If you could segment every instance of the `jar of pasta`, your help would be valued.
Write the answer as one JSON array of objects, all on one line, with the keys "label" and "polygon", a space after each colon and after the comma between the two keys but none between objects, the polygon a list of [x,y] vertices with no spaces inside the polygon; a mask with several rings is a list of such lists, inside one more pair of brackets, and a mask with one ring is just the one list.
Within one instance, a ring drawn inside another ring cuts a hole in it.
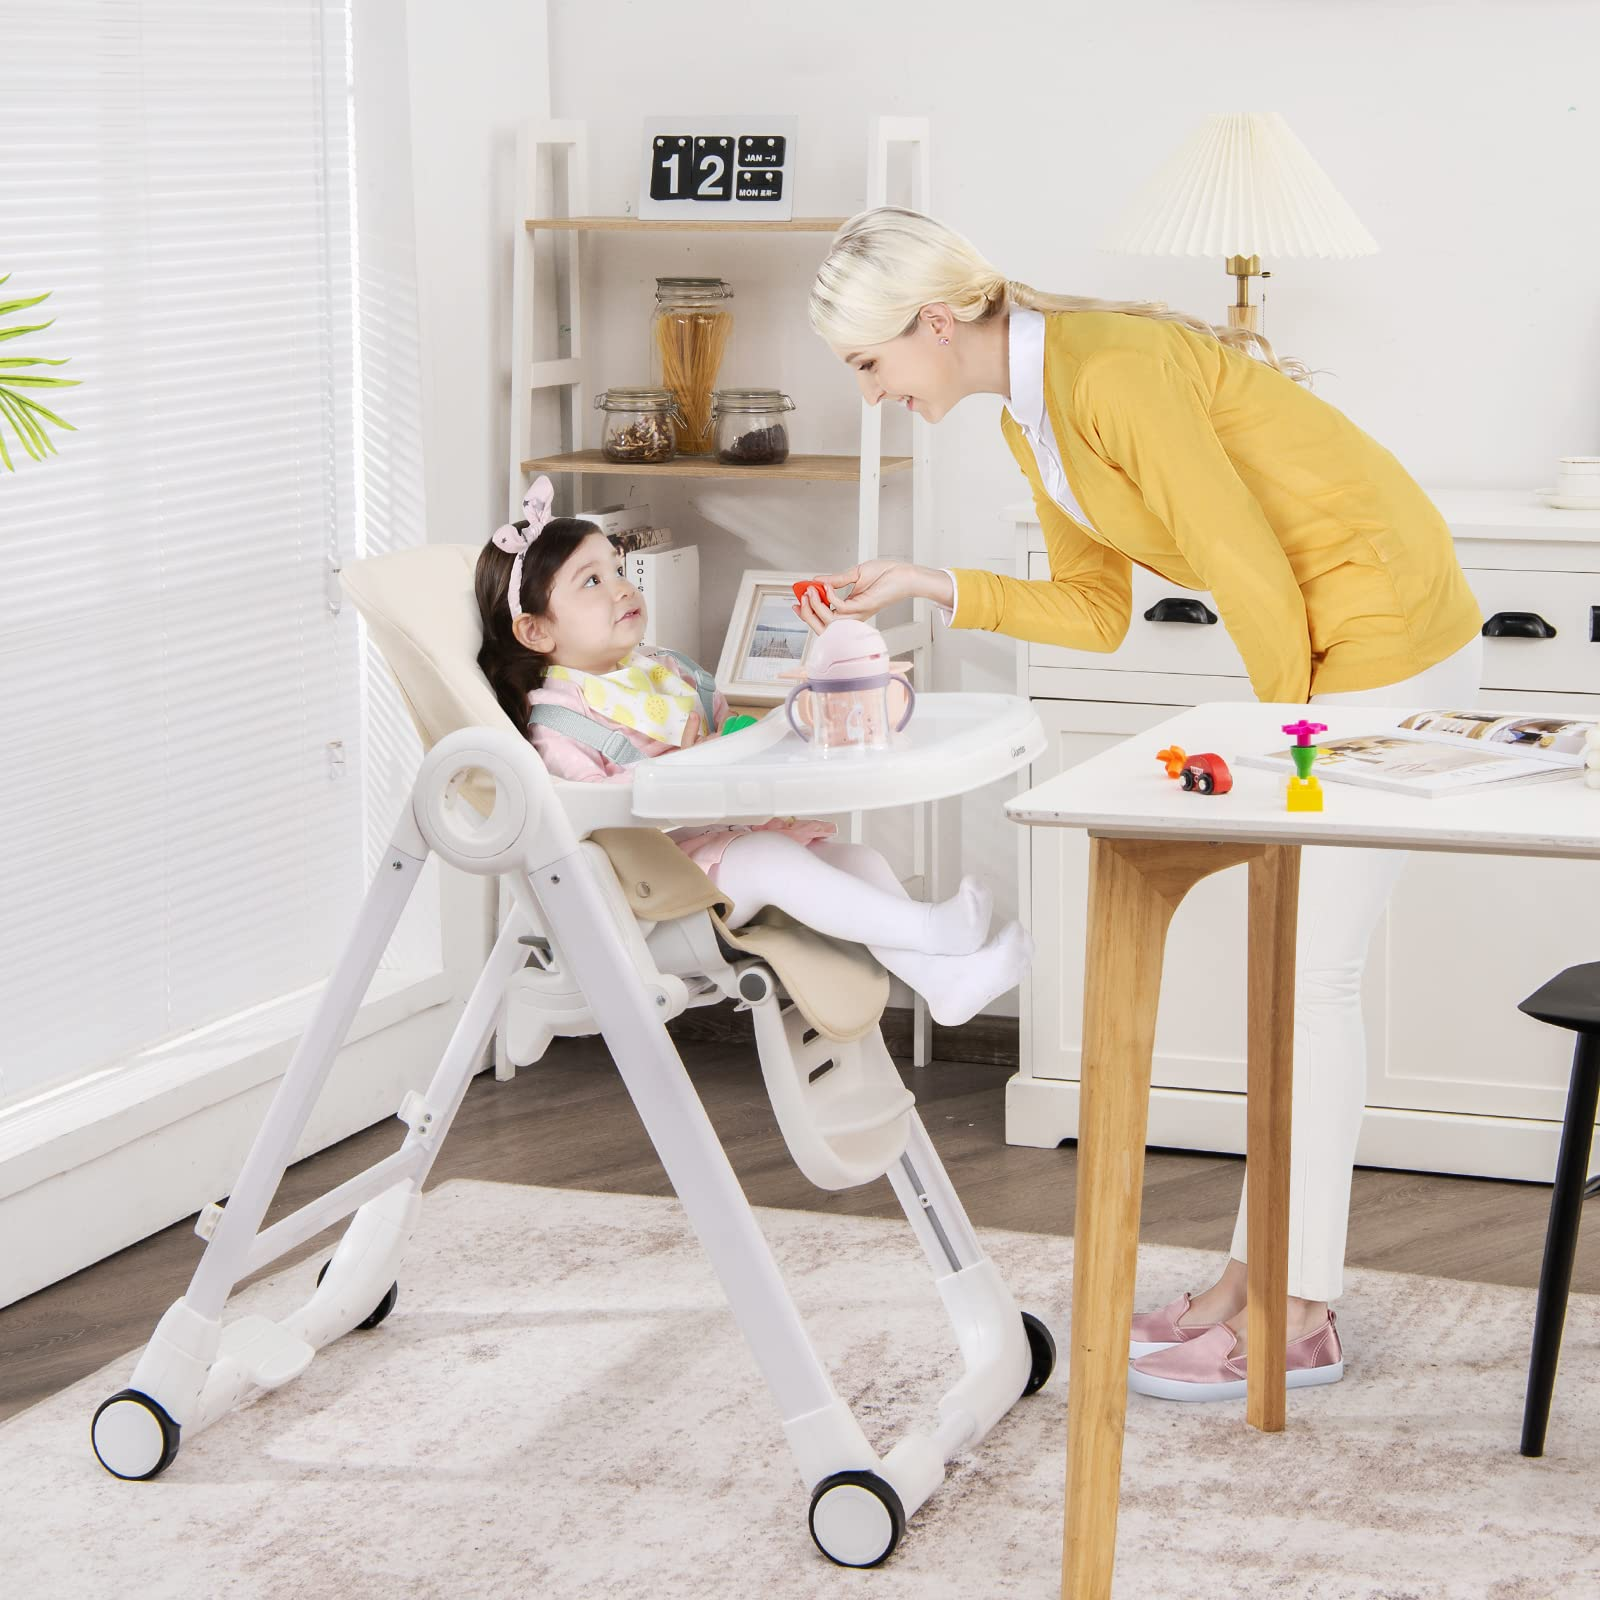
[{"label": "jar of pasta", "polygon": [[655,373],[661,385],[673,391],[680,415],[676,423],[677,450],[683,455],[707,455],[715,448],[712,408],[716,382],[733,326],[733,315],[725,306],[734,293],[729,285],[719,278],[658,278],[651,332]]},{"label": "jar of pasta", "polygon": [[595,407],[606,413],[600,451],[606,460],[621,463],[652,465],[670,461],[675,456],[675,424],[679,416],[678,406],[672,390],[661,387],[613,387],[596,396]]},{"label": "jar of pasta", "polygon": [[713,409],[716,431],[716,448],[719,460],[725,463],[752,466],[782,464],[789,456],[789,436],[786,414],[794,410],[794,401],[781,391],[773,389],[724,389],[716,392]]}]

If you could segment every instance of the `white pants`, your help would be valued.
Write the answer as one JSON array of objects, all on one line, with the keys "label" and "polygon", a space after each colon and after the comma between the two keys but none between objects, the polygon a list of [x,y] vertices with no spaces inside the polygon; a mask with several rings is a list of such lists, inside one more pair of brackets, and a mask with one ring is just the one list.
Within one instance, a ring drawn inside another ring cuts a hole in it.
[{"label": "white pants", "polygon": [[[1371,937],[1408,857],[1399,849],[1303,848],[1296,937],[1297,977],[1295,1001],[1288,1293],[1310,1301],[1331,1301],[1341,1293],[1354,1157],[1366,1100],[1366,1052],[1360,988]],[[1475,638],[1460,651],[1414,678],[1373,690],[1313,696],[1312,705],[1367,704],[1468,709],[1481,689],[1481,639]],[[1234,1259],[1247,1261],[1247,1192],[1242,1194],[1231,1250]],[[1337,785],[1325,786],[1330,804]]]}]

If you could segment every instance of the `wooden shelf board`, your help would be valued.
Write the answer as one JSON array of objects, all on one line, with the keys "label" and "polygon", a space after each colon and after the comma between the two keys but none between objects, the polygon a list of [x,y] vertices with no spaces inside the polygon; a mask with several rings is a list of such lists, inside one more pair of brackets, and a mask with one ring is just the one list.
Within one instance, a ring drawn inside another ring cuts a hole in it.
[{"label": "wooden shelf board", "polygon": [[846,218],[799,218],[769,221],[755,220],[737,221],[709,219],[643,219],[635,217],[586,216],[525,219],[526,230],[629,232],[695,232],[832,234],[842,226]]},{"label": "wooden shelf board", "polygon": [[[859,482],[860,457],[844,455],[792,455],[783,464],[762,466],[741,466],[722,463],[714,456],[682,457],[657,465],[610,462],[597,449],[524,460],[521,467],[525,474],[567,472],[633,476],[641,479],[651,477],[758,481],[764,479]],[[910,456],[882,456],[881,472],[884,477],[908,471],[913,461]]]}]

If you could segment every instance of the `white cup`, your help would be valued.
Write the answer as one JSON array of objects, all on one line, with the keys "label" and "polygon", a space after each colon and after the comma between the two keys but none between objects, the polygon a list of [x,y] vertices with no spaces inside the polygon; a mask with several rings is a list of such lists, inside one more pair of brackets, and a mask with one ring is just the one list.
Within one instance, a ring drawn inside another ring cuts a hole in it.
[{"label": "white cup", "polygon": [[1557,459],[1554,492],[1560,497],[1600,499],[1600,456],[1565,456]]}]

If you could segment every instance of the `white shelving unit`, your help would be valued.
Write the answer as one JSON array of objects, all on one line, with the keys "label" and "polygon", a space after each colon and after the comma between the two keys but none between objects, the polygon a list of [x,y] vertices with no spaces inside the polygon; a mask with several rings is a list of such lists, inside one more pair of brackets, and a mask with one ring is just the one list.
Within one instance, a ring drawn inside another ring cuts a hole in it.
[{"label": "white shelving unit", "polygon": [[[857,560],[872,560],[879,553],[880,505],[885,479],[909,477],[913,561],[927,562],[931,544],[931,459],[927,424],[913,417],[911,455],[885,457],[881,445],[881,413],[862,403],[859,455],[793,456],[781,466],[739,467],[708,458],[682,458],[657,467],[614,464],[584,446],[590,395],[600,389],[585,354],[583,288],[585,251],[611,234],[775,233],[831,236],[845,219],[821,216],[780,221],[650,220],[589,215],[586,130],[581,122],[532,119],[519,130],[517,208],[514,225],[511,424],[508,469],[508,510],[515,519],[528,484],[535,475],[619,475],[684,479],[859,482]],[[910,162],[910,205],[925,212],[929,206],[929,130],[926,118],[877,117],[869,128],[865,192],[869,206],[887,203],[891,160],[903,148]],[[908,892],[939,899],[939,805],[913,807],[913,876],[905,881]],[[883,630],[892,653],[912,660],[914,681],[926,686],[931,665],[933,631],[929,604],[918,600],[910,621]],[[535,360],[535,321],[546,302],[555,308],[568,336],[550,345],[566,352],[550,359]],[[931,1022],[920,995],[915,1002],[912,1061],[920,1068],[931,1060]],[[535,241],[540,232],[556,235],[565,246],[554,284],[542,277]],[[557,400],[554,438],[535,439],[535,396],[551,391]],[[860,837],[860,817],[851,818],[851,837]]]}]

